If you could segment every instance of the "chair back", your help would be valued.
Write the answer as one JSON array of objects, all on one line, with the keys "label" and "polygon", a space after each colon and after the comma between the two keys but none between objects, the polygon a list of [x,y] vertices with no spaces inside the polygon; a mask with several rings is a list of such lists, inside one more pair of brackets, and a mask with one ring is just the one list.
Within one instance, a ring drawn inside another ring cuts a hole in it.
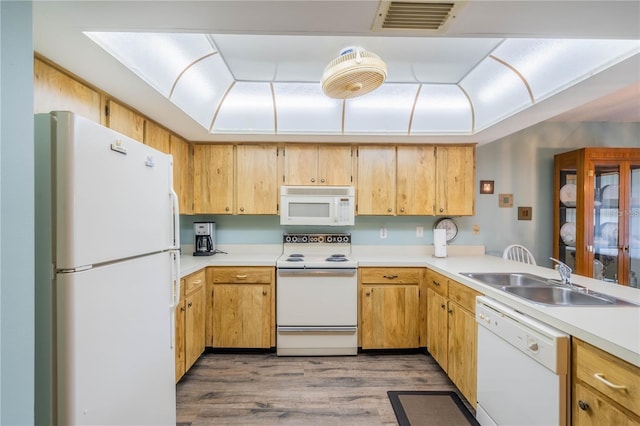
[{"label": "chair back", "polygon": [[506,247],[503,253],[503,258],[529,264],[537,265],[534,257],[532,253],[525,247],[521,245],[517,244],[513,244]]}]

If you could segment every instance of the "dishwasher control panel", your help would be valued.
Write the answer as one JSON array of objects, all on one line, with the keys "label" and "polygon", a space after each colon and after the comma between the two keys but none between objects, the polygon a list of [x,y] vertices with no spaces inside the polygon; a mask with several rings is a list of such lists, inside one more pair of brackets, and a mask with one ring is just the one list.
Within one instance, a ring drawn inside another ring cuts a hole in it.
[{"label": "dishwasher control panel", "polygon": [[[550,370],[560,374],[566,373],[568,369],[568,361],[556,355],[567,351],[561,349],[569,349],[569,335],[549,326],[486,297],[478,297],[476,304],[476,320],[479,326],[484,327]],[[558,346],[567,346],[564,348]]]}]

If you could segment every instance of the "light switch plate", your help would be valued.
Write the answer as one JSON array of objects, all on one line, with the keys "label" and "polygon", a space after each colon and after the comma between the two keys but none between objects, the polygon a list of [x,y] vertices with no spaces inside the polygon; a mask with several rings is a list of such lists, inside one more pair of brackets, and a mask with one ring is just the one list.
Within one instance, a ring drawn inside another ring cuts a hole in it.
[{"label": "light switch plate", "polygon": [[417,226],[416,229],[416,237],[423,237],[424,235],[424,228],[421,226]]},{"label": "light switch plate", "polygon": [[381,227],[383,228],[380,228],[380,238],[382,239],[386,239],[387,237],[387,229],[385,227]]}]

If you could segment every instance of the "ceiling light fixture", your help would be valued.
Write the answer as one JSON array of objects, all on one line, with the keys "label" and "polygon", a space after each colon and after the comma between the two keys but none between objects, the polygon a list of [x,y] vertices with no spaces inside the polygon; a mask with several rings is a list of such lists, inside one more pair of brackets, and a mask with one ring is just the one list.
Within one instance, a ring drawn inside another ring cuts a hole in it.
[{"label": "ceiling light fixture", "polygon": [[384,61],[377,55],[367,51],[359,47],[350,47],[343,50],[338,57],[331,62],[325,69],[323,74],[321,83],[323,92],[329,97],[339,99],[345,99],[357,97],[371,92],[381,86],[385,81],[387,74],[387,67]]}]

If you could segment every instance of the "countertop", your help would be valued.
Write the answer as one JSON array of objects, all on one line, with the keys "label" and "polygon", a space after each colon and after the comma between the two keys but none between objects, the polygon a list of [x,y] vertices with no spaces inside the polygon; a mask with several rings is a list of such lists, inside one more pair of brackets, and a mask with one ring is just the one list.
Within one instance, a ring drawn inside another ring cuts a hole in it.
[{"label": "countertop", "polygon": [[[485,255],[483,246],[447,246],[447,258],[433,258],[433,246],[391,246],[377,247],[352,245],[352,255],[361,267],[373,266],[404,267],[427,267],[468,286],[523,313],[535,318],[640,367],[640,306],[551,307],[532,303],[459,274],[466,272],[526,272],[549,278],[559,278],[557,271],[549,268],[505,260],[499,257]],[[274,266],[282,250],[282,245],[227,245],[218,248],[227,253],[218,253],[212,256],[198,257],[190,255],[188,250],[184,250],[181,259],[181,273],[182,277],[208,266]],[[608,283],[574,274],[571,281],[595,291],[640,304],[640,289]]]}]

